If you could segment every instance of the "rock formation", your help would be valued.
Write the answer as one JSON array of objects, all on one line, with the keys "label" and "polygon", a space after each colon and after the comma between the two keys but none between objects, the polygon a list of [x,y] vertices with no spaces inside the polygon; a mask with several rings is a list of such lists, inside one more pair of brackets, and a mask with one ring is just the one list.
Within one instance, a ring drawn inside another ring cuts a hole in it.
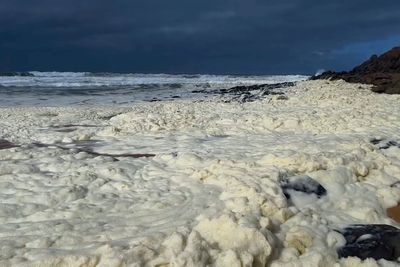
[{"label": "rock formation", "polygon": [[374,55],[368,60],[348,72],[339,72],[327,71],[318,76],[314,76],[310,79],[330,79],[335,80],[342,79],[348,82],[355,83],[362,83],[375,85],[372,90],[379,93],[400,94],[400,47],[396,47],[379,56]]}]

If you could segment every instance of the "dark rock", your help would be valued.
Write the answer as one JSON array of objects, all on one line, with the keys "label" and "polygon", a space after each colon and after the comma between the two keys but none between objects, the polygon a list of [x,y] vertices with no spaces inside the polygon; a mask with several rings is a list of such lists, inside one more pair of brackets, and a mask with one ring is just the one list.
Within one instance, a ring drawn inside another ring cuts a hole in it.
[{"label": "dark rock", "polygon": [[245,86],[246,85],[237,86],[229,88],[218,89],[214,90],[195,90],[191,93],[215,94],[230,97],[230,99],[224,101],[227,102],[237,101],[242,103],[247,102],[251,102],[262,99],[266,96],[271,95],[283,95],[284,93],[280,91],[274,91],[277,89],[296,86],[296,82],[282,82],[284,83],[268,84],[261,84]]},{"label": "dark rock", "polygon": [[391,146],[395,146],[399,147],[400,145],[400,144],[395,141],[389,141],[385,144],[390,147]]},{"label": "dark rock", "polygon": [[289,98],[287,96],[283,95],[279,95],[277,98],[277,100],[288,100]]},{"label": "dark rock", "polygon": [[327,194],[327,192],[325,188],[316,181],[310,177],[308,176],[294,176],[292,177],[286,178],[282,180],[280,184],[283,192],[287,199],[290,199],[290,192],[291,190],[301,192],[308,194],[314,194],[319,198]]},{"label": "dark rock", "polygon": [[0,139],[0,150],[3,149],[8,149],[16,147],[17,147],[19,146],[15,144],[6,140],[2,139]]},{"label": "dark rock", "polygon": [[391,183],[391,187],[393,187],[400,188],[400,181],[396,182],[392,184]]},{"label": "dark rock", "polygon": [[394,261],[400,257],[400,229],[389,225],[358,225],[352,225],[342,230],[336,230],[343,235],[346,241],[346,244],[337,250],[339,258],[353,257],[357,257],[363,260],[368,258],[372,258],[376,260],[383,259]]},{"label": "dark rock", "polygon": [[[227,89],[221,89],[220,91],[221,93],[242,94],[248,92],[259,90],[262,90],[265,96],[265,94],[273,94],[278,92],[276,92],[271,91],[271,90],[283,88],[287,87],[291,87],[295,86],[295,82],[282,82],[284,83],[268,84],[253,85],[247,86],[237,86]],[[283,94],[280,91],[279,94]]]},{"label": "dark rock", "polygon": [[338,72],[328,71],[316,76],[311,77],[312,80],[321,79],[328,79],[335,80],[342,79],[348,82],[355,83],[371,84],[376,86],[372,90],[377,93],[400,94],[400,47],[396,47],[380,56],[375,55],[349,72]]},{"label": "dark rock", "polygon": [[400,143],[396,141],[390,140],[377,139],[373,139],[369,141],[375,145],[377,145],[380,150],[384,150],[394,146],[400,148]]},{"label": "dark rock", "polygon": [[371,143],[375,145],[379,144],[382,140],[383,139],[378,139],[374,138],[370,140]]}]

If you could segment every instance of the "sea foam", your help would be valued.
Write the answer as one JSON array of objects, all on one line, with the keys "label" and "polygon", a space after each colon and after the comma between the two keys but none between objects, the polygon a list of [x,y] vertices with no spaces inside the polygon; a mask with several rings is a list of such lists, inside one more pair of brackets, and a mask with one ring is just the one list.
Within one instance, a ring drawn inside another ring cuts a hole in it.
[{"label": "sea foam", "polygon": [[[20,107],[2,108],[0,136],[20,146],[0,151],[1,189],[0,226],[1,264],[7,266],[27,266],[35,264],[41,266],[167,266],[266,266],[324,266],[377,264],[374,260],[338,259],[337,249],[345,244],[343,236],[336,230],[351,224],[398,224],[387,216],[385,210],[400,201],[400,189],[392,185],[400,180],[400,148],[394,146],[384,149],[370,140],[381,139],[400,140],[398,114],[400,97],[395,95],[375,95],[368,86],[347,84],[341,81],[313,81],[300,83],[286,91],[285,100],[274,95],[250,103],[226,102],[218,100],[197,101],[183,100],[136,104],[129,107]],[[300,176],[305,177],[327,190],[320,197],[304,192],[290,192],[289,200],[281,186],[284,181],[296,180]],[[117,156],[128,153],[153,154],[156,156],[138,158]],[[394,266],[389,262],[381,259],[380,266]]]}]

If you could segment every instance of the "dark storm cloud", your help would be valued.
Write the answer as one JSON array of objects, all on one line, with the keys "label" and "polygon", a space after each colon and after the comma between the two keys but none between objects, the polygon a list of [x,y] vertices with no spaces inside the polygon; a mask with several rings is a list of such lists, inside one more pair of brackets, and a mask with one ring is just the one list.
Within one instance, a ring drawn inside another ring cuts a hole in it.
[{"label": "dark storm cloud", "polygon": [[2,0],[0,4],[0,70],[26,70],[30,69],[49,70],[72,70],[142,72],[169,72],[260,73],[311,73],[321,68],[346,69],[364,59],[372,52],[381,52],[393,45],[400,44],[400,4],[399,0],[368,1],[362,0],[342,1],[288,0],[284,1],[238,0],[208,0],[196,1],[180,0],[172,1],[150,0],[143,1],[55,0],[36,1],[32,0]]}]

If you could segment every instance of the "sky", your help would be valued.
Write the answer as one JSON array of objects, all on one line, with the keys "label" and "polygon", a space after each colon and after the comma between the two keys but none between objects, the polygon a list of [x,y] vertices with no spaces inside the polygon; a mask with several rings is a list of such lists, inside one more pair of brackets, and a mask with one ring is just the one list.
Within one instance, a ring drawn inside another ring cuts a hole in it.
[{"label": "sky", "polygon": [[262,74],[313,74],[319,70],[348,70],[367,59],[374,53],[379,54],[395,46],[400,46],[400,0],[338,0],[334,1],[300,0],[111,0],[0,0],[0,71],[82,71],[105,72],[156,73]]}]

